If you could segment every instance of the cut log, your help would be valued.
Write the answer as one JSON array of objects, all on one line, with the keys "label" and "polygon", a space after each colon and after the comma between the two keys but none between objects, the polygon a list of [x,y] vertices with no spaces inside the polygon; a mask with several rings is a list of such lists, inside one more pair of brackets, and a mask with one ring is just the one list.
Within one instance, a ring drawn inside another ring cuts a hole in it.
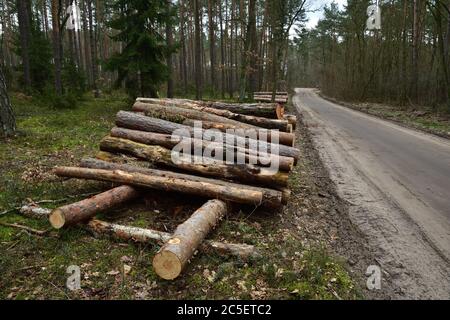
[{"label": "cut log", "polygon": [[[264,92],[255,92],[254,94],[255,96],[259,96],[263,95],[270,96],[274,93],[266,91]],[[287,92],[276,92],[276,95],[279,96],[287,96],[290,94]]]},{"label": "cut log", "polygon": [[[164,117],[168,120],[173,122],[182,123],[185,119],[189,119],[213,122],[227,124],[232,125],[238,128],[256,128],[255,126],[244,123],[237,121],[218,115],[189,108],[185,108],[172,106],[168,106],[157,104],[153,104],[137,102],[133,106],[133,111],[142,112],[150,116],[159,118],[160,116]],[[176,118],[179,118],[179,121],[176,121]]]},{"label": "cut log", "polygon": [[292,126],[293,130],[295,130],[297,125],[297,117],[294,115],[284,115],[284,119],[288,121]]},{"label": "cut log", "polygon": [[[286,128],[287,132],[277,131],[266,129],[243,129],[232,125],[214,122],[202,121],[201,125],[204,130],[215,129],[225,133],[231,134],[232,131],[234,135],[242,137],[253,137],[263,141],[293,147],[295,146],[295,135],[291,133],[292,131],[292,127],[289,123]],[[196,127],[196,120],[187,119],[182,122],[182,124],[192,127]],[[163,119],[169,121],[169,119]]]},{"label": "cut log", "polygon": [[206,237],[210,231],[214,229],[227,212],[227,205],[223,202],[219,200],[210,200],[200,208],[187,220],[177,227],[171,238],[166,242],[153,259],[153,266],[156,273],[162,278],[168,280],[172,280],[178,277],[199,246]]},{"label": "cut log", "polygon": [[213,158],[201,157],[190,155],[185,155],[178,153],[180,156],[178,160],[174,162],[174,151],[160,146],[148,145],[124,139],[107,136],[103,139],[100,144],[101,151],[118,152],[132,155],[139,158],[147,160],[153,163],[183,170],[204,176],[258,184],[276,187],[286,187],[288,184],[288,174],[276,170],[279,168],[265,168],[247,164],[229,164],[224,161],[214,160]]},{"label": "cut log", "polygon": [[75,203],[60,207],[53,210],[49,217],[50,224],[56,229],[58,229],[89,220],[98,213],[111,209],[137,197],[140,193],[135,188],[128,186],[122,186],[115,188]]},{"label": "cut log", "polygon": [[290,172],[294,165],[294,159],[280,156],[258,153],[253,150],[225,144],[198,139],[184,137],[172,136],[167,134],[163,134],[133,130],[115,127],[111,131],[111,136],[113,137],[125,139],[148,145],[157,145],[168,149],[172,149],[176,146],[182,146],[182,149],[186,150],[200,148],[204,151],[207,147],[210,150],[222,151],[223,159],[227,161],[226,154],[235,154],[234,160],[244,158],[247,164],[255,164],[259,166],[268,167],[277,164],[282,171]]},{"label": "cut log", "polygon": [[[282,202],[287,202],[289,199],[283,198],[286,194],[282,192],[271,189],[244,185],[236,185],[228,182],[190,175],[168,171],[164,171],[148,168],[144,168],[133,165],[113,163],[95,159],[88,158],[81,161],[80,166],[85,168],[105,170],[116,171],[121,171],[133,173],[140,173],[145,175],[161,177],[171,179],[192,181],[200,183],[212,184],[222,186],[223,188],[234,187],[238,188],[240,187],[262,193],[262,206],[270,208],[278,208]],[[113,155],[108,158],[113,159]],[[122,158],[116,157],[120,160]]]},{"label": "cut log", "polygon": [[[172,236],[170,233],[154,230],[120,225],[94,219],[87,224],[87,229],[94,234],[99,235],[107,235],[121,241],[131,241],[143,243],[147,243],[152,241],[156,241],[164,243],[170,240]],[[204,240],[199,247],[199,249],[206,252],[211,251],[215,251],[218,253],[237,257],[244,260],[259,258],[262,257],[255,247],[251,245],[220,242],[208,240]]]},{"label": "cut log", "polygon": [[[229,124],[239,128],[258,127],[268,129],[274,129],[287,132],[288,120],[269,119],[262,117],[258,117],[234,113],[228,110],[211,108],[197,105],[192,103],[187,103],[175,104],[180,107],[170,106],[170,107],[158,104],[136,102],[133,107],[133,110],[148,113],[151,117],[153,112],[163,112],[177,115],[181,115],[187,118],[225,124]],[[247,124],[251,126],[242,125]]]},{"label": "cut log", "polygon": [[[195,178],[187,179],[179,179],[167,177],[162,172],[159,176],[155,175],[151,176],[147,174],[135,173],[118,170],[113,171],[72,167],[58,167],[54,169],[54,173],[60,177],[64,177],[103,181],[167,191],[177,192],[195,195],[211,199],[219,199],[232,202],[257,206],[266,205],[273,205],[277,207],[281,207],[282,194],[280,191],[277,195],[277,202],[267,203],[263,202],[264,189],[250,188],[244,185],[229,183],[225,185],[222,183],[216,183],[215,180],[205,181],[196,181]],[[185,177],[190,177],[186,174]]]},{"label": "cut log", "polygon": [[[236,131],[236,135],[250,137],[265,138],[267,142],[271,142],[276,138],[276,143],[294,147],[295,135],[291,134],[292,131],[287,120],[274,120],[249,116],[237,115],[238,116],[247,117],[257,119],[262,119],[265,121],[272,121],[272,124],[267,124],[259,126],[243,123],[236,117],[237,121],[228,119],[228,117],[222,117],[209,114],[202,109],[211,109],[213,108],[206,108],[193,105],[198,110],[187,109],[175,107],[170,107],[162,105],[150,104],[137,102],[133,107],[134,111],[141,113],[141,110],[147,116],[193,127],[198,125],[197,121],[201,121],[202,129],[216,129],[224,132],[233,130]],[[213,109],[220,113],[232,113],[226,110],[219,110]],[[238,129],[245,129],[241,134]],[[281,131],[271,131],[275,129]]]},{"label": "cut log", "polygon": [[[120,111],[117,115],[116,122],[117,126],[124,128],[135,130],[167,134],[189,137],[195,137],[193,128],[188,126],[150,117],[144,116],[131,112]],[[300,155],[300,151],[296,148],[283,145],[275,144],[253,139],[246,139],[244,146],[251,149],[262,150],[269,153],[275,153],[282,156],[294,158],[296,163]],[[224,140],[228,142],[238,139],[236,135],[224,134]],[[204,134],[204,130],[198,130],[202,138]]]},{"label": "cut log", "polygon": [[[171,234],[155,230],[127,226],[115,224],[95,219],[91,219],[86,225],[81,225],[83,227],[96,236],[110,236],[120,241],[132,241],[144,243],[148,243],[152,241],[166,242],[171,238]],[[262,256],[255,247],[251,245],[220,242],[207,240],[200,245],[199,249],[206,252],[215,251],[220,254],[234,256],[244,260],[259,258]],[[21,206],[20,213],[27,217],[38,219],[48,219],[48,218],[52,210],[36,206]]]},{"label": "cut log", "polygon": [[263,104],[259,103],[249,104],[242,104],[218,102],[197,101],[193,100],[181,99],[164,99],[142,98],[137,98],[136,101],[146,103],[152,103],[168,105],[175,105],[180,106],[184,104],[189,103],[200,106],[223,110],[227,110],[239,114],[246,115],[269,118],[270,119],[283,119],[278,116],[285,114],[284,113],[284,107],[280,105],[275,103],[271,104]]}]

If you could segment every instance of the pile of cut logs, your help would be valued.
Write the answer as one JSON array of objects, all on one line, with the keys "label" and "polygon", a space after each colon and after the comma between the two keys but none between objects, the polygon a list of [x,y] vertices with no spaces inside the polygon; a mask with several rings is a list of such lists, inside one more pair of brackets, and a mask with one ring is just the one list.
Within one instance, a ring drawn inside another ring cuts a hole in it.
[{"label": "pile of cut logs", "polygon": [[[100,143],[100,151],[95,158],[84,158],[78,167],[56,167],[53,172],[60,177],[102,181],[116,183],[117,187],[82,201],[44,212],[53,227],[58,229],[79,224],[99,234],[107,234],[123,240],[147,241],[155,239],[164,243],[153,260],[154,271],[164,279],[176,279],[197,250],[205,247],[244,258],[257,255],[256,249],[248,245],[213,242],[204,240],[208,234],[221,220],[233,204],[261,207],[267,210],[278,210],[289,200],[288,177],[299,157],[299,150],[294,147],[296,117],[284,115],[284,107],[278,104],[238,104],[172,99],[160,99],[138,98],[130,111],[119,111],[116,118],[116,126]],[[146,188],[188,194],[204,198],[207,202],[171,234],[152,230],[118,225],[94,219],[96,215],[139,197]],[[223,135],[223,140],[208,139],[209,132],[217,132]],[[43,213],[37,208],[24,208],[24,212],[30,215]],[[123,162],[124,155],[134,158],[132,164]],[[215,156],[233,154],[225,160],[218,160]],[[199,150],[200,155],[190,153],[185,150]],[[273,164],[277,164],[277,170],[273,171]],[[198,128],[199,120],[202,126]]]},{"label": "pile of cut logs", "polygon": [[[254,95],[254,100],[257,102],[272,102],[272,92],[255,92]],[[288,98],[289,100],[288,93],[286,92],[277,92],[275,96],[275,102],[284,105],[288,103]]]}]

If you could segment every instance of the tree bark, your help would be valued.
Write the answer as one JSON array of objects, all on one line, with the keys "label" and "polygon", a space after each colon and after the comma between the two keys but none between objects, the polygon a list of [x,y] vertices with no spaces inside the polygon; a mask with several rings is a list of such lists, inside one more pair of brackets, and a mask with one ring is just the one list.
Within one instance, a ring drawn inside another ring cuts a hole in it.
[{"label": "tree bark", "polygon": [[[148,111],[152,108],[162,108],[156,105],[162,105],[171,106],[168,109],[176,110],[179,114],[192,119],[232,124],[238,127],[249,128],[253,126],[268,129],[276,129],[285,132],[288,130],[288,121],[282,120],[269,119],[262,117],[258,117],[236,113],[232,112],[228,110],[212,108],[189,102],[185,102],[181,100],[154,100],[154,102],[148,103],[136,102],[133,108],[134,111]],[[180,110],[185,109],[196,110],[190,113]],[[242,125],[242,123],[248,124],[249,126]],[[216,115],[214,116],[207,116],[209,115]]]},{"label": "tree bark", "polygon": [[[157,169],[144,168],[132,165],[113,163],[101,160],[87,158],[81,161],[80,166],[86,168],[103,170],[118,171],[116,170],[132,173],[138,173],[146,175],[171,179],[175,180],[190,181],[199,183],[203,183],[207,185],[214,185],[222,187],[226,190],[229,189],[238,189],[251,190],[257,192],[262,193],[262,201],[261,206],[269,208],[279,208],[281,203],[289,200],[289,194],[285,192],[282,192],[271,189],[231,183],[229,182],[202,177],[167,171],[155,170]],[[108,159],[108,161],[116,161],[119,157],[115,155],[111,155]],[[214,195],[213,198],[217,198]],[[228,199],[220,198],[224,200]],[[243,203],[249,203],[244,201]]]},{"label": "tree bark", "polygon": [[[167,97],[169,98],[173,98],[174,92],[174,83],[173,76],[174,78],[173,65],[173,55],[171,51],[172,50],[173,42],[173,27],[171,19],[170,18],[167,22],[166,20],[166,27],[165,25],[166,31],[166,43],[168,47],[170,52],[167,55],[166,60],[168,71],[169,77],[168,75],[167,88]],[[172,6],[171,0],[168,0],[167,3],[168,11],[172,10],[171,6]]]},{"label": "tree bark", "polygon": [[3,71],[2,67],[0,65],[0,137],[9,137],[14,135],[16,131],[16,122],[15,118],[9,98],[7,90],[6,80]]},{"label": "tree bark", "polygon": [[195,252],[211,230],[215,228],[227,212],[227,205],[223,202],[219,200],[210,200],[200,208],[186,221],[177,227],[171,238],[166,242],[153,259],[153,266],[156,273],[162,278],[168,280],[172,280],[178,277],[188,262],[193,256]]},{"label": "tree bark", "polygon": [[56,230],[82,222],[87,221],[92,218],[98,213],[111,209],[120,205],[139,196],[140,192],[134,188],[129,186],[121,186],[116,188],[115,188],[99,194],[87,199],[71,204],[54,209],[49,216],[49,220],[51,224]]},{"label": "tree bark", "polygon": [[92,75],[92,88],[94,92],[94,95],[97,99],[99,96],[99,92],[97,82],[98,78],[97,55],[97,44],[95,40],[94,33],[93,17],[92,10],[93,12],[92,1],[94,0],[86,0],[87,1],[88,15],[89,25],[90,55],[91,59]]},{"label": "tree bark", "polygon": [[[117,240],[126,242],[131,241],[141,243],[147,243],[155,241],[160,242],[167,242],[172,236],[170,233],[153,230],[121,225],[103,221],[96,219],[92,219],[85,225],[83,227],[95,236],[103,235],[112,237]],[[252,259],[261,257],[261,255],[255,247],[251,245],[219,242],[210,240],[206,240],[198,248],[205,252],[215,251],[221,254],[223,254],[237,257],[244,260]],[[21,207],[20,212],[23,215],[35,219],[48,219],[48,218],[52,210],[36,206],[29,205]]]},{"label": "tree bark", "polygon": [[59,15],[60,9],[60,1],[56,0],[51,0],[52,24],[53,48],[54,61],[55,69],[55,90],[57,95],[62,95],[63,91],[62,80],[61,76],[62,68],[62,44],[60,30],[60,19]]},{"label": "tree bark", "polygon": [[133,111],[143,112],[150,116],[158,117],[166,115],[168,116],[168,120],[172,121],[173,117],[181,117],[180,120],[185,120],[185,118],[189,118],[189,119],[206,121],[222,123],[232,125],[241,128],[254,128],[253,126],[233,120],[231,120],[222,116],[205,112],[202,110],[197,110],[193,108],[169,106],[165,105],[153,104],[148,103],[136,102],[133,106]]},{"label": "tree bark", "polygon": [[[120,225],[94,219],[87,224],[87,229],[94,234],[108,235],[122,241],[131,241],[145,243],[156,241],[165,243],[170,240],[172,236],[170,233],[154,230]],[[259,258],[261,256],[255,247],[251,245],[228,243],[206,240],[200,244],[199,249],[205,252],[214,251],[223,254],[237,257],[244,260],[255,258]]]},{"label": "tree bark", "polygon": [[223,155],[223,159],[227,159],[227,153],[235,154],[233,161],[237,159],[245,159],[246,163],[253,164],[264,167],[268,167],[275,164],[279,165],[280,170],[289,172],[293,169],[294,159],[290,158],[267,154],[263,154],[256,151],[222,143],[212,142],[204,140],[191,138],[173,136],[166,134],[160,134],[156,133],[131,130],[116,127],[112,129],[110,133],[112,137],[121,138],[148,145],[157,145],[168,149],[172,149],[177,146],[183,146],[183,149],[189,149],[194,150],[197,148],[201,148],[203,152],[207,148],[210,150],[221,150]]},{"label": "tree bark", "polygon": [[[114,171],[90,169],[71,167],[57,167],[54,171],[57,176],[64,177],[103,181],[161,190],[179,192],[199,196],[211,199],[218,199],[244,204],[259,206],[263,204],[263,191],[258,191],[250,189],[243,185],[229,183],[226,187],[217,183],[199,182],[192,179],[177,179],[160,176],[153,176],[136,173],[125,172],[118,170]],[[281,205],[281,196],[279,206]]]},{"label": "tree bark", "polygon": [[206,101],[200,101],[184,99],[155,99],[138,97],[136,101],[144,103],[152,103],[174,105],[182,105],[186,103],[189,103],[205,107],[216,109],[222,109],[230,111],[238,114],[269,118],[270,119],[281,119],[284,114],[284,107],[276,103],[262,103],[242,104]]},{"label": "tree bark", "polygon": [[202,99],[202,72],[201,53],[202,49],[201,42],[201,34],[202,30],[200,28],[200,21],[201,9],[199,0],[194,0],[194,9],[195,31],[195,74],[196,96],[197,101]]},{"label": "tree bark", "polygon": [[186,154],[176,161],[173,160],[174,151],[158,146],[147,145],[124,139],[111,137],[105,137],[100,144],[100,149],[103,151],[125,153],[143,159],[147,160],[153,163],[183,170],[204,176],[258,184],[275,187],[286,187],[288,184],[288,174],[270,169],[244,164],[229,164],[224,161],[216,160],[211,158]]},{"label": "tree bark", "polygon": [[210,65],[211,85],[213,93],[213,97],[215,95],[216,85],[216,68],[215,45],[215,25],[214,20],[213,20],[215,15],[214,11],[215,5],[215,0],[208,0],[208,21],[210,52]]},{"label": "tree bark", "polygon": [[26,91],[30,90],[32,85],[31,80],[30,61],[29,50],[31,34],[31,28],[30,24],[31,18],[31,13],[29,10],[28,1],[24,0],[17,0],[18,19],[19,27],[19,34],[21,53],[23,68],[24,83]]},{"label": "tree bark", "polygon": [[[194,137],[200,133],[202,138],[204,135],[204,131],[198,132],[188,126],[149,117],[130,112],[121,111],[117,114],[116,121],[116,125],[123,128],[142,131],[169,134],[179,136]],[[295,159],[295,165],[300,155],[300,150],[293,147],[270,143],[263,141],[251,139],[245,139],[245,145],[242,146],[250,149],[262,151],[287,157],[291,157]],[[234,143],[238,136],[224,133],[223,135],[224,141],[230,141]]]}]

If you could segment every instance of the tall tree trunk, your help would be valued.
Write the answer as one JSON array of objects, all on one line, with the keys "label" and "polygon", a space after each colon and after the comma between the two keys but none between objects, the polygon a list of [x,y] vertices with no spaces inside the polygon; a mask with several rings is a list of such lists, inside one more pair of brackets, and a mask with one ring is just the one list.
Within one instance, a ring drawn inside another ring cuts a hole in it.
[{"label": "tall tree trunk", "polygon": [[60,30],[60,16],[59,18],[60,10],[60,2],[57,0],[52,0],[51,4],[52,18],[52,26],[53,46],[53,50],[55,70],[55,90],[57,95],[62,95],[63,91],[61,74],[62,66],[62,46]]},{"label": "tall tree trunk", "polygon": [[[167,84],[167,97],[169,98],[173,98],[174,96],[174,91],[173,93],[174,87],[174,83],[173,79],[174,75],[173,70],[173,56],[172,52],[169,52],[167,56],[166,60],[168,71],[169,76]],[[173,30],[172,21],[167,21],[166,24],[166,43],[169,48],[169,50],[172,50],[173,42]],[[172,10],[171,5],[171,1],[169,0],[167,1],[168,11]]]},{"label": "tall tree trunk", "polygon": [[14,135],[16,130],[16,124],[15,119],[7,91],[6,80],[3,73],[3,70],[0,66],[0,137],[8,137]]},{"label": "tall tree trunk", "polygon": [[194,0],[194,9],[195,31],[195,73],[196,95],[196,99],[201,101],[202,97],[202,72],[201,51],[202,53],[201,39],[200,18],[201,11],[200,4],[199,0]]},{"label": "tall tree trunk", "polygon": [[94,35],[93,16],[92,11],[93,9],[92,4],[92,0],[87,0],[88,11],[89,27],[90,48],[90,52],[92,67],[92,89],[93,87],[95,97],[98,98],[99,94],[97,82],[98,78],[97,53],[97,46]]},{"label": "tall tree trunk", "polygon": [[86,1],[90,1],[88,0],[79,0],[81,1],[79,2],[83,4],[81,11],[82,29],[83,39],[83,43],[84,55],[85,63],[84,63],[88,81],[88,85],[91,86],[92,84],[92,62],[90,56],[90,50],[89,31],[88,33],[89,28],[87,18],[87,8]]},{"label": "tall tree trunk", "polygon": [[215,27],[214,18],[215,14],[214,10],[215,6],[215,0],[208,0],[208,11],[209,33],[210,56],[210,62],[211,86],[213,94],[213,96],[215,96],[216,86],[216,70],[215,47]]},{"label": "tall tree trunk", "polygon": [[220,34],[221,59],[221,96],[223,100],[225,97],[226,71],[225,73],[225,51],[224,36],[223,19],[222,6],[222,2],[218,1],[219,14]]},{"label": "tall tree trunk", "polygon": [[27,91],[31,88],[31,83],[30,60],[29,51],[31,32],[31,27],[30,23],[31,17],[31,11],[29,11],[29,5],[28,1],[24,0],[17,0],[18,17],[19,25],[19,33],[23,71],[24,82],[25,90]]},{"label": "tall tree trunk", "polygon": [[419,66],[419,41],[420,37],[419,30],[419,24],[420,4],[420,0],[413,0],[413,28],[412,51],[412,62],[411,85],[411,96],[413,101],[417,104],[419,97],[418,88]]},{"label": "tall tree trunk", "polygon": [[188,58],[186,50],[185,29],[185,10],[184,1],[180,0],[180,36],[181,56],[181,60],[180,58],[181,66],[181,71],[183,83],[184,92],[186,93],[188,88],[187,69],[187,60]]}]

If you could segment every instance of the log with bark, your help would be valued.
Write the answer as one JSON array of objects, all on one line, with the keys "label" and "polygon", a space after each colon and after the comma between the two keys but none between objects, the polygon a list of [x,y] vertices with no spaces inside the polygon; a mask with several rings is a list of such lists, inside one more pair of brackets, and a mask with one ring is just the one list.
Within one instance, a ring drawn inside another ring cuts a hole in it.
[{"label": "log with bark", "polygon": [[[178,173],[174,172],[158,170],[150,168],[145,168],[135,165],[116,163],[90,158],[86,158],[81,161],[80,166],[84,168],[115,171],[120,171],[132,173],[141,173],[141,174],[177,180],[184,180],[217,185],[226,188],[242,187],[246,189],[258,192],[262,192],[262,206],[269,208],[278,208],[281,203],[287,203],[289,199],[290,194],[286,192],[284,188],[282,192],[271,189],[244,185],[238,185],[224,181]],[[123,159],[117,156],[110,155],[108,160]]]},{"label": "log with bark", "polygon": [[[198,137],[195,135],[200,135],[200,139],[204,136],[205,130],[195,130],[191,127],[163,120],[137,114],[132,112],[121,111],[117,113],[116,121],[116,125],[120,127],[135,130],[167,134],[178,136],[193,137]],[[251,139],[245,139],[244,147],[251,149],[279,155],[294,158],[296,163],[300,155],[300,151],[296,148],[278,144],[269,143],[264,141]],[[223,139],[229,144],[237,139],[242,140],[237,135],[223,134]]]},{"label": "log with bark", "polygon": [[[143,159],[147,160],[153,163],[179,169],[204,176],[258,184],[267,186],[278,187],[286,187],[288,184],[288,174],[284,172],[279,172],[277,167],[273,168],[267,168],[256,166],[249,164],[230,164],[226,162],[206,157],[180,153],[160,146],[142,144],[129,140],[107,136],[100,142],[100,149],[103,151],[125,153]],[[173,160],[176,155],[180,156],[177,160]]]},{"label": "log with bark", "polygon": [[[265,95],[266,96],[270,96],[274,93],[266,91],[264,92],[255,92],[254,95],[257,96]],[[279,96],[287,96],[290,94],[287,92],[276,92],[276,95]]]},{"label": "log with bark", "polygon": [[156,273],[162,278],[168,280],[172,280],[178,277],[199,246],[206,237],[217,225],[227,212],[227,205],[223,201],[217,200],[210,200],[200,208],[187,220],[176,228],[172,236],[157,253],[153,259],[153,266]]},{"label": "log with bark", "polygon": [[292,126],[293,130],[295,130],[297,125],[297,116],[293,115],[284,115],[284,117],[283,118],[289,122]]},{"label": "log with bark", "polygon": [[284,112],[284,107],[279,104],[275,103],[267,104],[256,103],[250,104],[241,104],[220,102],[204,101],[199,101],[184,99],[165,99],[143,98],[136,98],[138,102],[180,106],[189,103],[199,106],[207,107],[222,110],[227,110],[237,114],[248,115],[252,116],[263,117],[271,119],[282,119]]},{"label": "log with bark", "polygon": [[180,123],[187,119],[220,123],[231,125],[237,128],[256,128],[255,126],[244,123],[237,121],[218,115],[200,111],[194,109],[163,105],[159,104],[153,104],[147,103],[137,102],[133,105],[132,110],[138,112],[143,112],[148,115],[152,117],[162,118],[173,122]]},{"label": "log with bark", "polygon": [[116,127],[111,130],[110,136],[125,139],[148,145],[155,145],[170,149],[180,146],[184,150],[194,150],[200,147],[203,152],[206,149],[222,153],[222,160],[229,162],[228,155],[235,155],[230,161],[234,163],[238,159],[245,159],[247,164],[252,164],[264,167],[268,167],[278,165],[282,171],[290,172],[294,165],[294,159],[275,155],[261,153],[253,150],[225,144],[226,143],[213,142],[205,140],[156,133],[133,130]]},{"label": "log with bark", "polygon": [[[172,236],[170,233],[149,229],[120,225],[94,219],[87,224],[87,229],[94,234],[99,235],[108,235],[118,240],[125,241],[131,241],[143,243],[147,243],[152,241],[156,241],[164,243],[170,240]],[[215,241],[209,240],[205,240],[200,244],[199,249],[206,252],[210,251],[214,251],[218,253],[237,257],[244,260],[259,258],[262,256],[253,245],[229,243]]]},{"label": "log with bark", "polygon": [[139,196],[140,192],[132,186],[121,186],[99,194],[87,199],[71,204],[60,207],[53,210],[49,217],[50,224],[56,229],[60,229],[64,227],[70,226],[90,219],[99,213],[116,207]]},{"label": "log with bark", "polygon": [[[134,111],[150,113],[150,115],[154,112],[163,112],[177,115],[181,115],[187,118],[212,122],[228,124],[231,124],[238,128],[258,127],[268,129],[276,129],[284,132],[288,132],[288,120],[269,119],[262,117],[258,117],[234,113],[228,110],[211,108],[190,103],[185,103],[177,104],[177,106],[166,106],[159,104],[136,102],[133,107]],[[242,125],[247,123],[249,126]]]},{"label": "log with bark", "polygon": [[[206,121],[202,121],[201,124],[202,129],[206,130],[213,129],[232,135],[249,138],[256,139],[267,142],[277,144],[293,147],[295,146],[295,136],[292,132],[293,128],[291,124],[287,124],[287,132],[265,129],[243,129],[232,125],[215,122]],[[198,127],[199,123],[195,120],[189,119],[185,119],[181,124],[192,127]],[[155,117],[161,119],[171,121],[167,118]],[[150,116],[149,114],[146,115]]]},{"label": "log with bark", "polygon": [[[103,221],[96,219],[92,219],[86,224],[79,225],[91,233],[96,236],[110,236],[117,240],[126,242],[131,241],[142,243],[148,243],[154,241],[165,243],[173,236],[170,233],[154,230],[121,225]],[[229,243],[206,240],[198,248],[205,252],[214,251],[218,253],[237,257],[244,260],[259,258],[262,256],[253,245]],[[48,219],[52,209],[48,209],[33,205],[21,207],[20,212],[24,216],[36,219]]]},{"label": "log with bark", "polygon": [[[200,111],[187,109],[188,112],[178,111],[184,108],[171,107],[137,102],[133,107],[133,111],[147,116],[193,127],[198,125],[198,121],[201,121],[201,125],[203,129],[216,129],[223,132],[234,130],[235,134],[241,136],[254,137],[260,139],[264,138],[267,142],[271,142],[276,139],[275,143],[294,147],[295,141],[295,135],[292,134],[292,125],[286,120],[274,120],[249,116],[256,119],[262,119],[273,122],[271,125],[267,124],[260,126],[253,125],[234,120],[230,120],[226,117],[222,117],[225,121],[220,121],[204,111]],[[225,110],[217,110],[219,113],[224,112],[230,112]],[[204,109],[204,107],[195,106],[195,108]],[[281,131],[272,131],[275,129]],[[195,115],[191,113],[199,113]],[[219,118],[220,116],[215,116]]]},{"label": "log with bark", "polygon": [[[169,176],[165,176],[163,171],[158,175],[152,175],[133,172],[127,172],[120,170],[106,170],[92,169],[73,167],[56,167],[53,172],[58,176],[64,177],[111,182],[121,184],[167,191],[177,192],[199,196],[211,199],[218,199],[243,204],[259,206],[263,205],[267,206],[280,207],[282,199],[282,193],[270,189],[258,188],[251,188],[244,185],[224,182],[220,183],[212,179],[200,181],[194,177],[184,175],[184,178],[174,178]],[[272,198],[270,202],[264,202],[264,194],[269,193],[274,194],[275,191],[276,199]]]}]

